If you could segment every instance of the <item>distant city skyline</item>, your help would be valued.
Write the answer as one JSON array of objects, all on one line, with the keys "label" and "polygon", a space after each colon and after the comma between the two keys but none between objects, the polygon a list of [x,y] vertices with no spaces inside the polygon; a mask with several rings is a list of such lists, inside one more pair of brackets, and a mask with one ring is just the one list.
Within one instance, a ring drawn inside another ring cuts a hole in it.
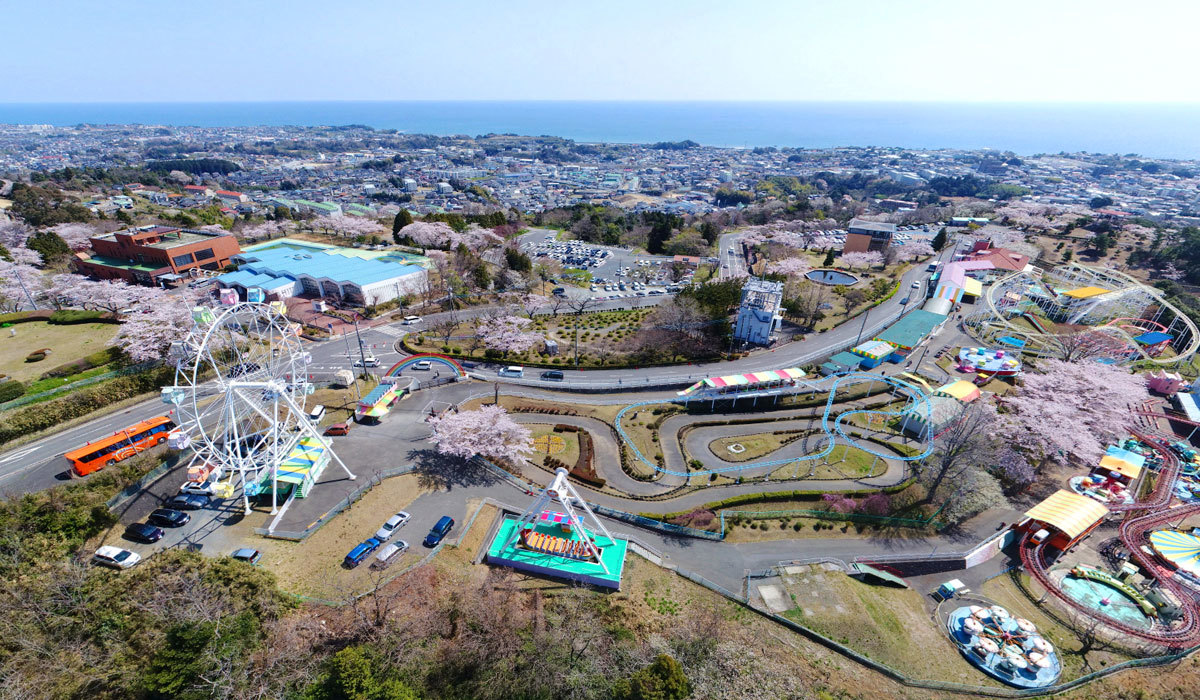
[{"label": "distant city skyline", "polygon": [[0,103],[317,101],[366,100],[843,101],[1196,103],[1200,98],[1188,90],[1193,29],[1200,18],[1200,5],[1173,0],[1132,7],[1109,0],[1014,0],[1001,6],[934,0],[923,2],[837,2],[749,0],[742,2],[612,0],[599,5],[521,0],[501,4],[471,0],[450,4],[387,3],[349,0],[339,3],[214,0],[203,5],[147,2],[112,5],[68,0],[51,3],[11,3],[4,9],[6,77],[0,84]]}]

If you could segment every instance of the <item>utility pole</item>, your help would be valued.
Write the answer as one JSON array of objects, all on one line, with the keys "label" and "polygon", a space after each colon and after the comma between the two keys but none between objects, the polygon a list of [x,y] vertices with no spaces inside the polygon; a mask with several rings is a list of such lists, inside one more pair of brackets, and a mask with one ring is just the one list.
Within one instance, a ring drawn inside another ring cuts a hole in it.
[{"label": "utility pole", "polygon": [[354,317],[354,326],[360,354],[360,362],[361,360],[364,375],[368,374],[368,369],[365,360],[365,354],[363,344],[359,332],[357,320],[357,316]]},{"label": "utility pole", "polygon": [[[346,353],[347,361],[351,363],[351,368],[352,381],[357,399],[361,399],[361,392],[358,386],[357,379],[357,374],[354,370],[350,348],[348,340],[348,335],[345,329],[343,329],[343,337],[346,344]],[[330,324],[330,328],[332,328],[332,324]]]},{"label": "utility pole", "polygon": [[863,321],[855,343],[856,347],[861,341],[862,336],[865,330],[865,326],[871,307],[868,307],[863,315]]}]

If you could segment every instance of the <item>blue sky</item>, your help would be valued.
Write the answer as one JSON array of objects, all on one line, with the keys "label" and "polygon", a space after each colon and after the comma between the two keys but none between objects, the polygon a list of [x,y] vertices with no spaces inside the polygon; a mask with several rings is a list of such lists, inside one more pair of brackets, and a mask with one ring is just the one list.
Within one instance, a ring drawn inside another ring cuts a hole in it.
[{"label": "blue sky", "polygon": [[1196,101],[1194,31],[1200,19],[1200,3],[1178,0],[1133,3],[1104,0],[1009,0],[997,4],[965,0],[706,0],[508,1],[446,0],[442,2],[341,0],[273,2],[255,0],[191,2],[131,0],[121,3],[68,0],[0,0],[4,73],[0,80],[0,102],[546,99],[551,100],[837,100],[1163,102]]}]

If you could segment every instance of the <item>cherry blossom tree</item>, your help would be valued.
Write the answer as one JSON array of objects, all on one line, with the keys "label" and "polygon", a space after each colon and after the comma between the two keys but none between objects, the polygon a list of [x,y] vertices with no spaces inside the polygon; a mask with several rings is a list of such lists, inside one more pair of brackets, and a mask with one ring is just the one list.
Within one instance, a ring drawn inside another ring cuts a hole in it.
[{"label": "cherry blossom tree", "polygon": [[767,267],[768,273],[780,274],[788,276],[802,276],[813,268],[806,258],[795,257],[791,257],[780,260],[772,261]]},{"label": "cherry blossom tree", "polygon": [[841,256],[842,264],[852,270],[861,267],[871,267],[883,263],[883,257],[881,253],[877,252],[851,252]]},{"label": "cherry blossom tree", "polygon": [[857,502],[843,494],[827,493],[822,496],[823,501],[830,510],[842,514],[850,513],[857,509]]},{"label": "cherry blossom tree", "polygon": [[340,214],[335,214],[318,217],[310,223],[314,229],[333,233],[342,237],[355,237],[361,235],[379,234],[384,228],[375,220],[363,217]]},{"label": "cherry blossom tree", "polygon": [[73,251],[84,250],[90,247],[90,238],[98,234],[97,230],[91,225],[84,223],[63,223],[53,226],[50,230],[57,234]]},{"label": "cherry blossom tree", "polygon": [[159,288],[138,288],[140,293],[133,312],[125,316],[117,334],[108,344],[122,348],[136,362],[152,361],[164,357],[171,343],[182,340],[192,328],[192,310],[198,298],[184,289],[172,295]]},{"label": "cherry blossom tree", "polygon": [[81,280],[78,284],[76,293],[70,295],[77,304],[85,308],[93,308],[113,312],[143,304],[143,300],[146,295],[145,288],[132,286],[120,280],[107,280],[101,281]]},{"label": "cherry blossom tree", "polygon": [[38,269],[27,263],[0,260],[0,309],[6,312],[20,310],[31,306],[44,297],[46,279]]},{"label": "cherry blossom tree", "polygon": [[1093,463],[1101,457],[1107,442],[1119,439],[1126,434],[1132,421],[1130,408],[1149,397],[1144,379],[1123,367],[1091,361],[1071,363],[1050,359],[1038,361],[1038,372],[1026,371],[1019,391],[1002,399],[999,432],[1014,444],[1029,449],[1042,458],[1063,460],[1072,457],[1085,463]]},{"label": "cherry blossom tree", "polygon": [[515,462],[531,451],[531,433],[527,428],[513,421],[504,408],[496,405],[485,405],[475,410],[443,413],[428,420],[433,433],[431,437],[439,453],[468,459],[477,455],[490,459]]},{"label": "cherry blossom tree", "polygon": [[502,238],[489,229],[472,225],[462,232],[456,231],[444,222],[435,222],[417,221],[402,228],[398,234],[402,237],[407,237],[423,248],[455,249],[461,244],[474,251],[480,250],[503,242]]},{"label": "cherry blossom tree", "polygon": [[902,260],[913,260],[919,257],[934,255],[934,251],[931,245],[928,241],[920,240],[913,240],[905,243],[897,248],[898,257]]},{"label": "cherry blossom tree", "polygon": [[1162,278],[1174,281],[1178,281],[1184,278],[1186,274],[1185,272],[1179,269],[1172,263],[1167,263],[1159,273]]},{"label": "cherry blossom tree", "polygon": [[12,221],[0,221],[0,244],[11,250],[16,247],[23,247],[29,237],[33,234],[33,230],[21,221],[10,220]]},{"label": "cherry blossom tree", "polygon": [[525,328],[531,323],[530,319],[507,315],[486,320],[478,326],[477,333],[485,348],[506,353],[511,352],[521,352],[528,349],[543,339],[538,333],[526,332]]}]

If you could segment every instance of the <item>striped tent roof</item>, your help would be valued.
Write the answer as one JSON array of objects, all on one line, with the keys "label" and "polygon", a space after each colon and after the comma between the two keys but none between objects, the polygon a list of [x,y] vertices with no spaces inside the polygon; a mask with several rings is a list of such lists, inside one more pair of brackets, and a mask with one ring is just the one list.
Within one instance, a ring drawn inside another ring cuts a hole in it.
[{"label": "striped tent roof", "polygon": [[1168,530],[1159,530],[1151,533],[1149,537],[1150,543],[1159,554],[1182,570],[1192,574],[1200,574],[1200,537],[1178,531]]},{"label": "striped tent roof", "polygon": [[1028,518],[1044,523],[1061,531],[1073,540],[1082,534],[1108,514],[1108,510],[1104,505],[1089,497],[1060,489],[1025,513]]},{"label": "striped tent roof", "polygon": [[278,471],[278,481],[299,485],[304,483],[310,471],[317,466],[324,454],[326,448],[317,440],[307,437],[301,439],[280,464]]},{"label": "striped tent roof", "polygon": [[802,378],[806,376],[805,372],[797,367],[777,370],[770,370],[707,378],[678,393],[682,395],[703,389],[721,388],[735,386],[744,386],[775,381],[783,381]]},{"label": "striped tent roof", "polygon": [[960,302],[964,293],[964,289],[948,284],[940,284],[934,292],[933,298],[938,299],[945,299],[956,303]]},{"label": "striped tent roof", "polygon": [[888,342],[879,340],[871,340],[861,344],[851,350],[853,354],[862,356],[871,359],[878,359],[890,355],[895,351],[896,347],[892,344]]}]

